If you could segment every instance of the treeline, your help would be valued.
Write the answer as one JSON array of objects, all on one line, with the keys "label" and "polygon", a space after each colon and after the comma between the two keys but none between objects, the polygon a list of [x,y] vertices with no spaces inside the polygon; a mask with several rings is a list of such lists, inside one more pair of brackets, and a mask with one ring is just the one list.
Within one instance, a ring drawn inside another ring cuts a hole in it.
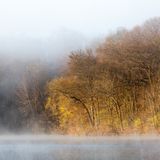
[{"label": "treeline", "polygon": [[[52,66],[46,63],[36,62],[28,63],[18,66],[14,73],[12,68],[8,75],[12,83],[4,81],[0,78],[0,125],[16,131],[24,130],[34,132],[40,132],[68,134],[91,135],[124,134],[159,132],[160,126],[160,18],[155,18],[147,21],[142,25],[134,27],[132,30],[120,29],[115,33],[108,36],[105,41],[96,48],[89,48],[85,50],[81,50],[73,51],[68,58],[68,64],[60,71],[54,70]],[[4,77],[7,72],[1,64],[0,76]]]},{"label": "treeline", "polygon": [[49,82],[46,89],[48,96],[46,104],[46,108],[50,109],[57,118],[58,125],[59,129],[65,133],[78,134],[120,134],[143,133],[158,132],[160,128],[160,18],[155,18],[145,22],[142,26],[137,26],[129,31],[125,29],[118,30],[116,33],[111,35],[106,38],[105,42],[95,49],[89,49],[76,51],[72,52],[69,58],[69,62],[65,73]]}]

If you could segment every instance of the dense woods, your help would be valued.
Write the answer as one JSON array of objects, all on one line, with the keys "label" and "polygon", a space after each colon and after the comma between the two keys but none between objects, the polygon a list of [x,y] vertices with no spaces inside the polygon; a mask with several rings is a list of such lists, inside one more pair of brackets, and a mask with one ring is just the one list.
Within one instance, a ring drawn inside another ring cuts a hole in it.
[{"label": "dense woods", "polygon": [[[68,62],[61,71],[55,71],[51,65],[44,62],[28,62],[21,64],[16,64],[14,72],[13,68],[9,71],[3,62],[0,67],[0,116],[1,127],[9,129],[13,131],[19,131],[23,130],[31,132],[40,132],[83,135],[127,134],[140,133],[159,133],[160,129],[160,18],[155,18],[147,21],[142,25],[134,27],[132,30],[120,29],[115,33],[110,35],[96,48],[90,48],[83,50],[77,50],[72,52],[68,58]],[[3,79],[8,71],[7,77],[9,82],[4,83]]]}]

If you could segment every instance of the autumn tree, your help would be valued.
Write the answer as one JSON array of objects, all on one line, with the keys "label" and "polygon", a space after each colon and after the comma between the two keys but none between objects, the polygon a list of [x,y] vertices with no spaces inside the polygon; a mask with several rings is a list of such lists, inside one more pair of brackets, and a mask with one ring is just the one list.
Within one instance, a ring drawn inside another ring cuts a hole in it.
[{"label": "autumn tree", "polygon": [[25,127],[32,130],[43,130],[45,131],[54,125],[53,121],[54,119],[53,115],[50,115],[50,111],[46,108],[45,107],[46,100],[45,85],[47,81],[49,78],[48,68],[40,63],[35,63],[35,62],[31,64],[26,66],[26,69],[21,79],[21,81],[17,88],[16,93],[17,99],[17,103],[19,107],[19,110],[23,118],[24,124],[23,124],[25,129]]}]

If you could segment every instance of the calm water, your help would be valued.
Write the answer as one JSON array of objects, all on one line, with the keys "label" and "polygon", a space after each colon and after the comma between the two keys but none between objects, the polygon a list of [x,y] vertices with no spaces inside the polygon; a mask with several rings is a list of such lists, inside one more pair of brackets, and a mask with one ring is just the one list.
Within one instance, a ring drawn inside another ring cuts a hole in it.
[{"label": "calm water", "polygon": [[0,160],[160,160],[160,139],[157,137],[131,137],[127,138],[123,137],[115,138],[117,137],[105,138],[99,137],[81,138],[69,137],[57,136],[53,137],[49,136],[4,136],[0,138]]}]

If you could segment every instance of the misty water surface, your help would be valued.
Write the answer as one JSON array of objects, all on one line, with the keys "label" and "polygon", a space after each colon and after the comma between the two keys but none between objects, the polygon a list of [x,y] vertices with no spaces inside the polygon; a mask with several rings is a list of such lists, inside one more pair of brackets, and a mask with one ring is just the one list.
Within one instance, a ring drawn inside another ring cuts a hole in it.
[{"label": "misty water surface", "polygon": [[160,139],[156,137],[147,137],[143,138],[135,137],[131,137],[127,138],[123,137],[117,138],[116,137],[106,138],[97,137],[83,138],[68,137],[58,136],[53,137],[51,136],[10,136],[0,137],[0,160],[159,160],[160,154]]}]

